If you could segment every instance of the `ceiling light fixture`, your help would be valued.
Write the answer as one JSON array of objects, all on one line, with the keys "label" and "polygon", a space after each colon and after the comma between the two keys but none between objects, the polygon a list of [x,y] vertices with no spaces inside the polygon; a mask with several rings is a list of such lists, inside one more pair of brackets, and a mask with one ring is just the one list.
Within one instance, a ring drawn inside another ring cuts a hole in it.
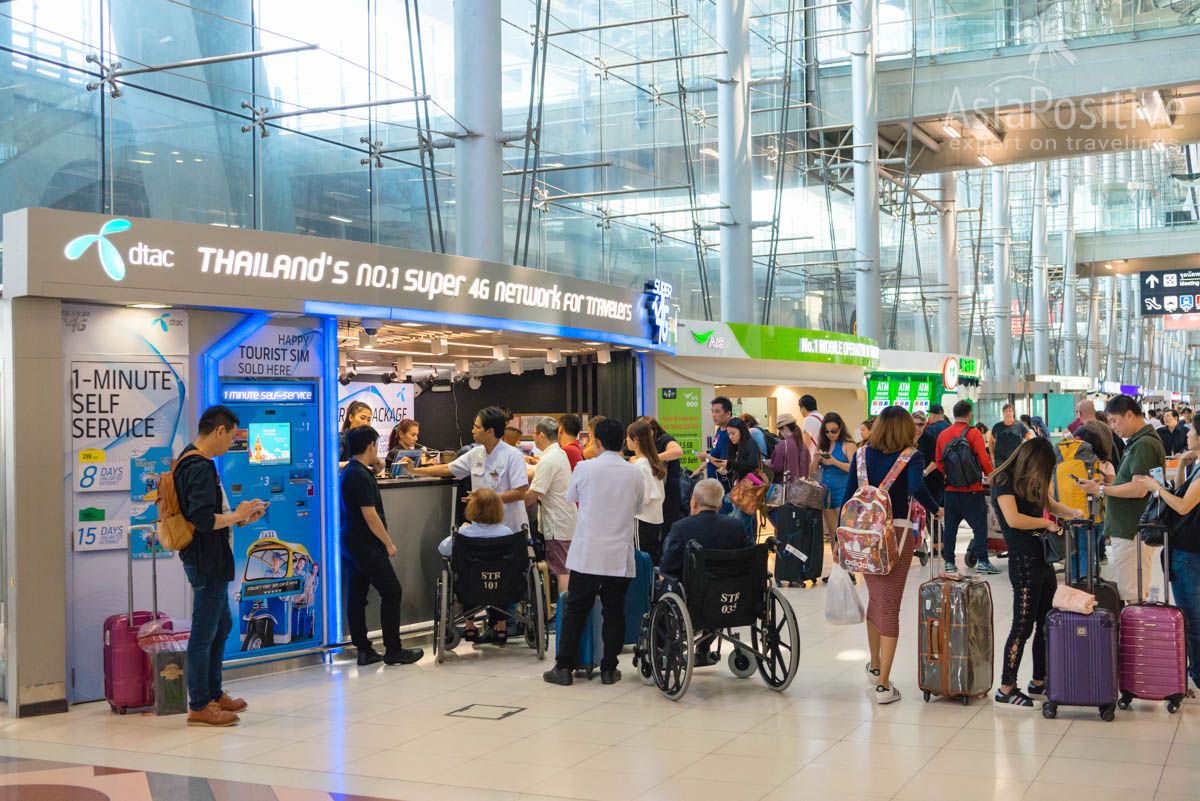
[{"label": "ceiling light fixture", "polygon": [[944,132],[952,139],[960,139],[962,135],[953,125],[951,122],[943,125]]},{"label": "ceiling light fixture", "polygon": [[524,372],[524,367],[522,359],[517,359],[510,362],[510,373],[515,376],[521,376]]},{"label": "ceiling light fixture", "polygon": [[505,344],[498,344],[493,346],[493,359],[499,361],[507,361],[509,358],[509,346]]},{"label": "ceiling light fixture", "polygon": [[991,167],[994,166],[993,162],[987,156],[981,155],[977,157],[980,164],[987,167]]},{"label": "ceiling light fixture", "polygon": [[431,340],[430,345],[432,355],[444,355],[448,354],[448,340],[444,337],[436,337]]},{"label": "ceiling light fixture", "polygon": [[596,351],[597,364],[607,364],[611,363],[611,351],[605,347]]},{"label": "ceiling light fixture", "polygon": [[561,362],[562,355],[560,349],[554,348],[548,348],[546,352],[546,359],[548,363],[555,364]]},{"label": "ceiling light fixture", "polygon": [[136,303],[128,304],[128,308],[148,310],[159,310],[172,308],[170,305],[158,303],[143,302],[141,303]]}]

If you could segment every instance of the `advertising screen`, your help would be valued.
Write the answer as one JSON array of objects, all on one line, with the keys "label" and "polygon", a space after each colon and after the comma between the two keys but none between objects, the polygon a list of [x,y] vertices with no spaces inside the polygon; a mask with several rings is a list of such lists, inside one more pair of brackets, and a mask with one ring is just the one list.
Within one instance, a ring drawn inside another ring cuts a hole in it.
[{"label": "advertising screen", "polygon": [[248,429],[249,450],[248,455],[250,464],[263,466],[291,464],[291,427],[289,423],[273,423],[250,423]]}]

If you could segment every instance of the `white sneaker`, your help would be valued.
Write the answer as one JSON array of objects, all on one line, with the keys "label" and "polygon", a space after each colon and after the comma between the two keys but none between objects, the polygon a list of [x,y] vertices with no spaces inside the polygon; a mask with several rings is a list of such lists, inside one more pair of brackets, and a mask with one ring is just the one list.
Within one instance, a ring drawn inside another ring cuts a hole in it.
[{"label": "white sneaker", "polygon": [[877,668],[872,668],[869,661],[865,666],[867,682],[873,687],[878,686],[878,680],[880,676],[880,670]]},{"label": "white sneaker", "polygon": [[901,700],[901,694],[894,684],[889,689],[881,685],[877,685],[875,689],[875,699],[876,703],[881,705],[888,704]]}]

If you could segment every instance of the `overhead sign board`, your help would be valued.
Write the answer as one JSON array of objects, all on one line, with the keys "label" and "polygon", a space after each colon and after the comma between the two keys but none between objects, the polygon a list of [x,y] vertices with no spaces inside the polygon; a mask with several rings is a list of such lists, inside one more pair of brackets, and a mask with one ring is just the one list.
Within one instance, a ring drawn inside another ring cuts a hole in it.
[{"label": "overhead sign board", "polygon": [[1200,309],[1200,269],[1180,269],[1175,270],[1146,271],[1138,274],[1141,287],[1141,316],[1159,316],[1177,314],[1188,314]]},{"label": "overhead sign board", "polygon": [[148,301],[185,305],[328,315],[352,315],[505,328],[665,349],[674,313],[671,285],[658,281],[651,296],[645,292],[545,271],[450,255],[347,241],[255,230],[44,209],[24,209],[4,215],[4,280],[6,297],[29,295],[127,304]]},{"label": "overhead sign board", "polygon": [[735,323],[718,323],[696,320],[679,320],[675,350],[677,355],[828,363],[860,366],[870,368],[877,366],[879,361],[879,348],[873,340],[848,334],[786,327]]},{"label": "overhead sign board", "polygon": [[1185,314],[1168,314],[1163,317],[1164,330],[1170,331],[1183,330],[1193,330],[1200,329],[1200,313],[1193,312]]}]

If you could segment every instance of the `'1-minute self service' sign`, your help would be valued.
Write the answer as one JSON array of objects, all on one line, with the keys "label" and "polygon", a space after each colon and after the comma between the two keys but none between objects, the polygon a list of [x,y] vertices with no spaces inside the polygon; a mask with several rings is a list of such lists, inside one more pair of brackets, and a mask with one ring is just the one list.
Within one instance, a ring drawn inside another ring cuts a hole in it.
[{"label": "'1-minute self service' sign", "polygon": [[1200,310],[1200,268],[1143,272],[1138,275],[1141,285],[1141,316],[1158,316],[1176,314],[1184,314]]}]

